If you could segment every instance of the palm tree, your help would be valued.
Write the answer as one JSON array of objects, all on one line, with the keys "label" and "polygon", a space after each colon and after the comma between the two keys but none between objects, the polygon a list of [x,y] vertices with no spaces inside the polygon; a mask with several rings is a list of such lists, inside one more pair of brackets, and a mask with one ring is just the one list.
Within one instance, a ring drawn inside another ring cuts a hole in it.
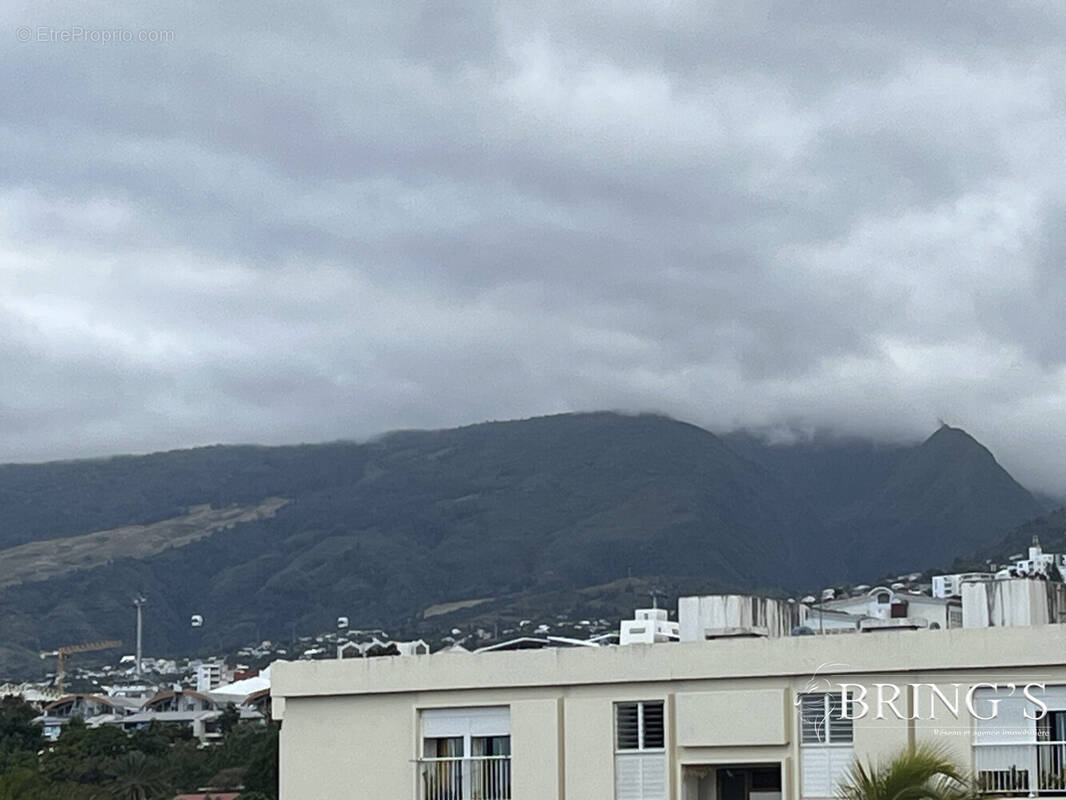
[{"label": "palm tree", "polygon": [[160,773],[160,764],[149,759],[140,751],[130,751],[115,761],[114,778],[109,787],[111,795],[116,800],[151,800],[164,794],[169,788]]},{"label": "palm tree", "polygon": [[977,796],[963,770],[952,760],[944,749],[927,744],[903,750],[889,761],[876,764],[855,761],[838,792],[840,800],[963,800]]}]

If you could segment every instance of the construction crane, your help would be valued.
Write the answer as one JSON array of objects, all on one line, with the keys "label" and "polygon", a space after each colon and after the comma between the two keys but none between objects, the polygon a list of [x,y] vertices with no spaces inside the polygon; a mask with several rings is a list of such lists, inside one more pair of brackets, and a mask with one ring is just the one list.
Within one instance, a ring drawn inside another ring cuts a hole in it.
[{"label": "construction crane", "polygon": [[77,644],[60,647],[53,651],[41,652],[39,656],[43,659],[50,657],[57,657],[57,667],[54,685],[62,692],[64,688],[64,681],[66,669],[66,658],[72,654],[117,648],[122,646],[121,640],[108,640],[96,642]]}]

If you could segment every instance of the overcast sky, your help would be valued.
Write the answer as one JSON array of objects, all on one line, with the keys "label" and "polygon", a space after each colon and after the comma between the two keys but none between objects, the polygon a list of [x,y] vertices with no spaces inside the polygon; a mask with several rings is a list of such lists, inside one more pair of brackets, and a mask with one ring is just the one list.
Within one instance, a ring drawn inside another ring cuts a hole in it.
[{"label": "overcast sky", "polygon": [[661,411],[711,428],[826,429],[898,440],[929,435],[940,418],[971,431],[1030,487],[1066,490],[1066,197],[1066,5],[1056,3],[810,2],[380,3],[206,3],[69,3],[3,3],[0,69],[0,461],[71,457],[237,441],[272,443],[358,438],[400,427],[429,427],[600,408]]}]

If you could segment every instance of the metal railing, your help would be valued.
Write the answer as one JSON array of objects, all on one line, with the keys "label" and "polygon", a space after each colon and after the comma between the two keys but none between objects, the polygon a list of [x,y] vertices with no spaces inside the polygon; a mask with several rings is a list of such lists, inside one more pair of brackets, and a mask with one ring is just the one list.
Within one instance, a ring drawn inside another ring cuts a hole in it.
[{"label": "metal railing", "polygon": [[1035,796],[1066,796],[1066,742],[1040,742],[1026,745],[980,745],[975,748],[975,764],[980,792],[988,794]]},{"label": "metal railing", "polygon": [[1035,768],[1035,751],[1033,745],[1026,744],[1018,745],[992,745],[978,744],[975,748],[975,769],[979,791],[988,794],[1029,794],[1031,775]]},{"label": "metal railing", "polygon": [[1066,742],[1040,742],[1036,744],[1037,764],[1038,790],[1042,792],[1066,793]]},{"label": "metal railing", "polygon": [[418,762],[421,786],[421,800],[511,800],[511,756],[483,756],[464,758],[426,758]]}]

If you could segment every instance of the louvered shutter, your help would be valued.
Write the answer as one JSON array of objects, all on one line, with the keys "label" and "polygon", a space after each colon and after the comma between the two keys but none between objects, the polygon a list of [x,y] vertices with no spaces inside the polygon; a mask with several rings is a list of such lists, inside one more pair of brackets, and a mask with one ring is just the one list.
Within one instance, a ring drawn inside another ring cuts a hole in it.
[{"label": "louvered shutter", "polygon": [[837,788],[850,767],[853,759],[854,749],[850,747],[818,746],[807,746],[802,748],[801,764],[802,778],[802,793],[804,800],[817,800],[836,797]]},{"label": "louvered shutter", "polygon": [[639,735],[640,731],[639,719],[640,713],[639,703],[629,703],[616,705],[616,750],[638,750],[641,746]]},{"label": "louvered shutter", "polygon": [[636,753],[617,754],[616,761],[616,800],[666,800],[666,772],[665,755],[661,753]]},{"label": "louvered shutter", "polygon": [[643,749],[661,749],[665,746],[664,723],[664,708],[662,703],[644,703],[641,705],[643,740],[642,745]]}]

